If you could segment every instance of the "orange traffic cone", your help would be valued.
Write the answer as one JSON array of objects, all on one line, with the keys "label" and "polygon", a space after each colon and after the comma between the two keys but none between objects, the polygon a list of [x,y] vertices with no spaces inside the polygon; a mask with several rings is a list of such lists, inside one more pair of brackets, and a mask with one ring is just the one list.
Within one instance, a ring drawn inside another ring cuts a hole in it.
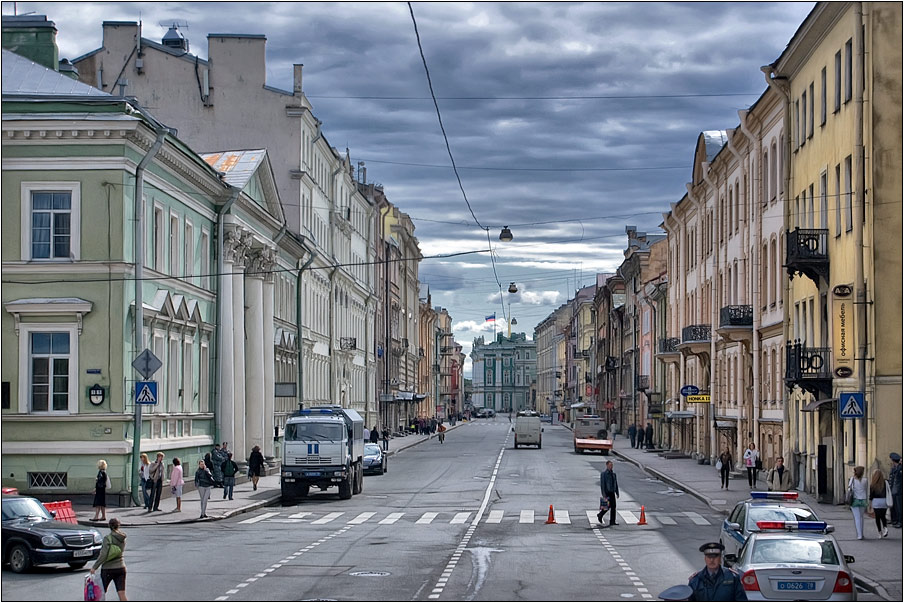
[{"label": "orange traffic cone", "polygon": [[645,516],[645,508],[642,504],[640,518],[637,524],[638,525],[647,525],[647,522]]},{"label": "orange traffic cone", "polygon": [[555,519],[553,505],[550,505],[549,508],[548,517],[545,523],[548,524],[555,524],[557,523]]}]

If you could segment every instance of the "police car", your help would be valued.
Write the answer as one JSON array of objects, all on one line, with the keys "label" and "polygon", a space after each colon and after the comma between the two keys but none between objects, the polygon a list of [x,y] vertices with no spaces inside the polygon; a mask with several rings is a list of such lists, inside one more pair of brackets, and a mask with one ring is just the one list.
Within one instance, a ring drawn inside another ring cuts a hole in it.
[{"label": "police car", "polygon": [[725,554],[737,554],[751,533],[760,531],[756,524],[761,521],[815,521],[819,519],[814,511],[806,504],[798,501],[798,492],[772,492],[752,491],[749,499],[738,503],[721,525],[720,541],[725,547]]},{"label": "police car", "polygon": [[855,558],[843,554],[837,542],[831,534],[832,527],[821,521],[758,521],[757,526],[759,531],[751,534],[738,555],[726,554],[723,559],[741,576],[741,582],[748,600],[856,601],[856,589],[848,563],[853,563]]}]

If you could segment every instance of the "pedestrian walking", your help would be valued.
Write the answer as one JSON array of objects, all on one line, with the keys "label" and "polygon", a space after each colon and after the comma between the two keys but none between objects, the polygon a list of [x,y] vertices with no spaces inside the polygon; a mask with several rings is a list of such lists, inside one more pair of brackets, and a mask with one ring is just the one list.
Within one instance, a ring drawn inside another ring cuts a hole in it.
[{"label": "pedestrian walking", "polygon": [[754,488],[756,484],[757,474],[757,464],[759,460],[759,453],[754,442],[750,442],[743,456],[745,466],[747,470],[749,488]]},{"label": "pedestrian walking", "polygon": [[389,451],[389,442],[390,432],[384,424],[382,434],[383,451]]},{"label": "pedestrian walking", "polygon": [[729,489],[729,479],[733,466],[733,458],[728,446],[726,446],[720,455],[717,463],[717,467],[720,473],[721,488]]},{"label": "pedestrian walking", "polygon": [[636,449],[643,449],[644,445],[645,435],[645,431],[642,424],[638,422],[637,427],[637,442]]},{"label": "pedestrian walking", "polygon": [[693,601],[746,601],[747,597],[739,576],[735,571],[722,565],[722,553],[725,547],[720,541],[703,544],[699,549],[704,555],[705,567],[691,576],[687,584],[694,592],[688,600]]},{"label": "pedestrian walking", "polygon": [[233,454],[229,451],[227,454],[227,458],[223,463],[221,467],[221,472],[223,476],[224,484],[224,488],[223,499],[233,500],[236,477],[239,469],[237,464],[233,459]]},{"label": "pedestrian walking", "polygon": [[259,446],[255,445],[248,459],[248,474],[251,479],[253,486],[253,490],[257,490],[258,483],[264,466],[264,459]]},{"label": "pedestrian walking", "polygon": [[202,459],[198,463],[198,468],[195,474],[194,483],[200,494],[200,505],[201,511],[200,518],[208,518],[206,511],[211,489],[214,485],[214,479],[212,474]]},{"label": "pedestrian walking", "polygon": [[[606,461],[606,470],[600,473],[600,484],[601,496],[608,500],[609,510],[610,515],[609,522],[610,526],[618,525],[616,518],[616,500],[619,496],[619,489],[617,480],[617,476],[613,470],[613,465],[612,461]],[[604,512],[601,510],[597,516],[600,523],[603,523]]]},{"label": "pedestrian walking", "polygon": [[140,485],[143,497],[144,506],[149,509],[149,491],[150,481],[149,474],[150,462],[146,453],[141,453],[140,456],[139,473],[140,481]]},{"label": "pedestrian walking", "polygon": [[869,498],[869,508],[873,511],[877,528],[879,533],[879,537],[884,538],[888,536],[888,523],[887,519],[888,499],[890,496],[890,486],[881,470],[877,469],[874,473],[870,481]]},{"label": "pedestrian walking", "polygon": [[98,472],[96,478],[94,499],[93,504],[95,511],[95,515],[92,520],[95,521],[102,520],[106,520],[105,514],[106,510],[106,491],[109,486],[109,478],[106,472],[107,468],[107,464],[105,460],[101,459],[97,463]]},{"label": "pedestrian walking", "polygon": [[868,502],[868,496],[869,486],[864,474],[866,469],[862,466],[855,466],[853,475],[848,482],[848,497],[851,501],[850,503],[851,511],[853,516],[858,540],[863,540],[863,518]]},{"label": "pedestrian walking", "polygon": [[366,441],[370,441],[370,429],[365,426],[363,432],[363,439]]},{"label": "pedestrian walking", "polygon": [[222,469],[222,464],[227,460],[227,455],[225,451],[223,451],[220,444],[216,443],[214,448],[209,455],[212,462],[208,467],[210,469],[215,481],[215,487],[222,487],[224,483]]},{"label": "pedestrian walking", "polygon": [[610,430],[609,435],[610,435],[610,439],[614,440],[616,436],[617,427],[617,423],[613,421],[610,426]]},{"label": "pedestrian walking", "polygon": [[172,493],[176,500],[176,507],[173,512],[181,512],[181,506],[183,493],[184,483],[183,467],[179,458],[175,457],[173,459],[173,469],[170,476],[171,486]]},{"label": "pedestrian walking", "polygon": [[166,469],[164,462],[164,453],[158,451],[155,462],[151,463],[149,469],[149,481],[150,485],[149,492],[149,499],[147,512],[156,511],[160,511],[159,506]]},{"label": "pedestrian walking", "polygon": [[374,425],[370,432],[370,442],[376,444],[377,444],[379,440],[380,433],[377,427],[377,425]]},{"label": "pedestrian walking", "polygon": [[645,430],[645,434],[646,448],[649,449],[653,448],[653,439],[654,431],[651,423],[648,422]]},{"label": "pedestrian walking", "polygon": [[898,528],[902,527],[902,456],[894,452],[889,455],[892,465],[889,475],[890,488],[891,492],[891,526]]},{"label": "pedestrian walking", "polygon": [[776,460],[776,464],[767,475],[768,490],[773,491],[787,491],[792,490],[792,480],[790,470],[784,467],[783,461],[783,457],[779,456]]},{"label": "pedestrian walking", "polygon": [[447,429],[442,423],[440,423],[437,428],[438,432],[438,439],[441,444],[445,442],[444,441],[445,433]]},{"label": "pedestrian walking", "polygon": [[635,448],[636,439],[637,431],[636,425],[632,423],[628,429],[628,435],[631,444],[631,448]]},{"label": "pedestrian walking", "polygon": [[95,563],[90,570],[90,574],[94,575],[97,569],[101,568],[101,578],[104,594],[112,581],[114,584],[120,601],[127,601],[126,592],[126,568],[123,558],[123,553],[125,549],[126,534],[120,530],[121,524],[120,519],[112,518],[109,523],[110,533],[103,538],[101,550]]}]

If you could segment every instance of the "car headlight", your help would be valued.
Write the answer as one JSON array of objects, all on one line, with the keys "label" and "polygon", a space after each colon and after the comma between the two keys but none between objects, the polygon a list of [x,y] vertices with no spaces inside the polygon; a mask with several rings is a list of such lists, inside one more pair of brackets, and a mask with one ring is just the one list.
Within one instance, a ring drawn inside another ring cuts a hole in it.
[{"label": "car headlight", "polygon": [[53,547],[62,547],[62,542],[56,536],[52,535],[46,535],[41,538],[42,543],[46,546]]},{"label": "car headlight", "polygon": [[97,544],[102,544],[103,540],[103,538],[99,532],[95,532],[93,533],[94,543]]}]

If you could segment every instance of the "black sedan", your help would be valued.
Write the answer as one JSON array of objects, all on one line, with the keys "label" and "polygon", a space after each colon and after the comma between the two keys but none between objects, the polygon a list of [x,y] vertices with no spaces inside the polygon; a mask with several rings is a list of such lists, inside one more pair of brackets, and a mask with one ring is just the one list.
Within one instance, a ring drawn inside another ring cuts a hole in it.
[{"label": "black sedan", "polygon": [[11,570],[17,573],[25,572],[33,565],[65,563],[74,569],[79,569],[98,557],[102,544],[102,536],[98,531],[75,524],[55,520],[53,516],[37,499],[21,496],[2,497],[2,561],[9,564]]},{"label": "black sedan", "polygon": [[383,453],[378,444],[366,443],[364,450],[364,474],[374,473],[382,475],[388,470],[388,457]]}]

